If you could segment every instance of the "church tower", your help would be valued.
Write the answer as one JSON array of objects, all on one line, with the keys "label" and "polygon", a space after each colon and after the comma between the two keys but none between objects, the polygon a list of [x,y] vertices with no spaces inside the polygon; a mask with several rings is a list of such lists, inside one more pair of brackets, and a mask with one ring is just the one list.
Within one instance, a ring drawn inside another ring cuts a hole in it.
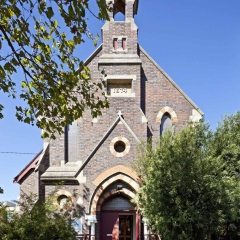
[{"label": "church tower", "polygon": [[[116,96],[127,97],[134,96],[134,102],[138,101],[140,107],[140,73],[141,61],[138,52],[138,29],[134,21],[134,17],[138,9],[138,0],[115,0],[113,3],[113,12],[108,13],[110,20],[105,23],[102,29],[102,55],[100,56],[98,64],[100,69],[104,69],[108,76],[107,75],[108,92],[110,96]],[[114,21],[115,14],[120,13],[124,14],[124,21]],[[106,0],[107,5],[112,1]]]}]

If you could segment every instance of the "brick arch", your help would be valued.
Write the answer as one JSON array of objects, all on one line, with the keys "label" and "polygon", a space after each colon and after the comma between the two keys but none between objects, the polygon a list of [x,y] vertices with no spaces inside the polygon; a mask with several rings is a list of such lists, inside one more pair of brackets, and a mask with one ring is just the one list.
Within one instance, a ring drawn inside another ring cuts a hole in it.
[{"label": "brick arch", "polygon": [[156,123],[161,123],[162,118],[165,113],[168,113],[170,116],[173,123],[178,121],[176,113],[173,110],[173,109],[167,106],[166,106],[162,108],[159,112],[156,119]]},{"label": "brick arch", "polygon": [[56,197],[61,196],[59,195],[64,195],[68,197],[72,198],[72,194],[69,192],[65,190],[60,190],[55,193]]},{"label": "brick arch", "polygon": [[[110,197],[115,195],[119,195],[117,191],[116,190],[112,190],[108,192],[107,192],[99,198],[98,202],[95,208],[96,208],[96,211],[100,211],[101,209],[102,204]],[[134,193],[129,190],[125,188],[124,188],[119,192],[124,195],[131,199],[135,197],[135,193]]]},{"label": "brick arch", "polygon": [[123,173],[131,177],[132,178],[136,181],[137,181],[137,176],[136,172],[129,168],[123,165],[118,165],[108,169],[97,177],[93,182],[94,185],[97,186],[106,179],[112,175],[118,173]]},{"label": "brick arch", "polygon": [[[118,173],[117,175],[113,175],[113,176],[106,180],[106,175],[105,177],[105,181],[98,185],[97,189],[96,190],[91,199],[92,199],[90,203],[89,210],[89,211],[91,214],[95,214],[101,207],[101,206],[105,199],[111,196],[116,194],[117,192],[116,190],[112,190],[108,192],[103,194],[104,190],[113,183],[119,180],[121,180],[126,183],[133,187],[133,188],[136,192],[139,188],[139,186],[137,182],[130,177],[122,173]],[[132,198],[136,195],[134,193],[129,190],[125,188],[124,188],[120,191],[124,194],[130,198]]]},{"label": "brick arch", "polygon": [[57,191],[54,195],[54,199],[53,197],[54,202],[53,203],[59,211],[60,209],[61,211],[61,208],[58,203],[58,197],[62,196],[63,195],[67,197],[70,201],[69,204],[71,204],[67,206],[67,208],[71,206],[73,202],[73,197],[71,193],[65,190],[61,190]]}]

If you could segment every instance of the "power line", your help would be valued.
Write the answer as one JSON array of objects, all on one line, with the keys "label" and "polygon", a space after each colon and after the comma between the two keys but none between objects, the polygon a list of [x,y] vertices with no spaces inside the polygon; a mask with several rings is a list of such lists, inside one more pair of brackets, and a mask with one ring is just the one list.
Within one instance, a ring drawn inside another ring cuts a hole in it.
[{"label": "power line", "polygon": [[28,154],[35,155],[38,153],[31,153],[17,152],[0,152],[0,154]]}]

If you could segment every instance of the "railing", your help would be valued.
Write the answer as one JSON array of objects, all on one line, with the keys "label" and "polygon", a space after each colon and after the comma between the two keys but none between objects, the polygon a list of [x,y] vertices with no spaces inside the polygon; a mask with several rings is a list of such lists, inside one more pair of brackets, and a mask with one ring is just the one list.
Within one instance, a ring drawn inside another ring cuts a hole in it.
[{"label": "railing", "polygon": [[162,240],[160,236],[156,234],[144,234],[144,240]]},{"label": "railing", "polygon": [[78,240],[94,240],[95,239],[95,235],[84,234],[80,234],[76,236],[75,239]]},{"label": "railing", "polygon": [[[75,239],[76,240],[95,240],[95,235],[84,234],[80,234],[76,236]],[[144,234],[144,240],[162,240],[160,236],[156,234]]]}]

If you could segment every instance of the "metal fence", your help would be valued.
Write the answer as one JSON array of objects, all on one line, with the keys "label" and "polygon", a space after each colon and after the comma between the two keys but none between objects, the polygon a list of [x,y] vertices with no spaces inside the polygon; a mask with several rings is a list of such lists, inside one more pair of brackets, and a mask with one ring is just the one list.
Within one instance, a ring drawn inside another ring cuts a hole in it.
[{"label": "metal fence", "polygon": [[95,239],[95,235],[84,234],[80,234],[76,236],[75,239],[76,240],[94,240]]},{"label": "metal fence", "polygon": [[160,236],[156,234],[144,234],[144,240],[162,240]]},{"label": "metal fence", "polygon": [[[78,235],[77,235],[75,239],[78,240],[95,240],[95,235],[84,234],[80,234]],[[145,234],[143,237],[144,240],[162,240],[162,239],[159,235],[155,234]]]}]

